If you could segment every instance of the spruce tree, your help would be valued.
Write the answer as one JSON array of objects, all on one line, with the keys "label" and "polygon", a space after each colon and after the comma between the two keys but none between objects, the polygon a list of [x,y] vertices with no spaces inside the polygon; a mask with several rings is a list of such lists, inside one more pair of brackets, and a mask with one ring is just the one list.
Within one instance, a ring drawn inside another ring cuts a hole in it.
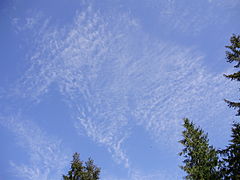
[{"label": "spruce tree", "polygon": [[69,170],[67,175],[63,175],[63,179],[66,180],[98,180],[100,175],[100,168],[99,168],[95,165],[93,160],[89,158],[87,162],[85,162],[85,166],[84,166],[82,161],[80,160],[79,155],[78,153],[74,153],[73,157],[73,161],[71,163],[71,170]]},{"label": "spruce tree", "polygon": [[204,134],[203,130],[198,127],[194,127],[196,126],[186,118],[184,120],[184,131],[182,132],[183,138],[183,139],[179,141],[184,147],[182,151],[179,155],[184,157],[183,164],[185,165],[181,166],[180,166],[187,174],[186,179],[195,180],[217,179],[220,179],[218,174],[217,172],[218,160],[217,151],[211,146],[209,146],[209,141],[206,134]]},{"label": "spruce tree", "polygon": [[240,179],[240,123],[234,123],[232,129],[232,136],[231,134],[232,139],[230,140],[230,144],[225,148],[227,149],[222,150],[221,153],[223,156],[223,162],[224,164],[222,168],[222,173],[225,179],[238,180]]},{"label": "spruce tree", "polygon": [[[226,51],[226,56],[227,62],[231,63],[234,62],[236,63],[235,68],[239,68],[240,66],[240,36],[238,35],[233,34],[231,38],[230,39],[231,45],[225,47],[229,49],[229,51]],[[236,115],[239,116],[240,114],[240,102],[233,102],[225,99],[225,102],[227,102],[230,108],[231,107],[238,110]],[[225,75],[224,76],[232,80],[240,81],[240,71],[234,73],[233,74]]]},{"label": "spruce tree", "polygon": [[[223,163],[221,169],[221,174],[222,172],[224,178],[226,179],[230,179],[234,180],[236,179],[240,179],[240,124],[238,123],[233,123],[232,129],[232,133],[230,143],[225,149],[220,151],[220,153],[223,157],[222,161]],[[231,44],[230,46],[226,46],[226,48],[230,49],[230,51],[226,51],[226,57],[228,61],[228,62],[233,63],[231,62],[236,62],[235,68],[239,68],[240,66],[240,36],[238,35],[233,35],[230,39]],[[232,107],[238,110],[236,115],[239,116],[240,114],[240,103],[238,102],[233,102],[228,100],[224,100],[228,103],[229,107]],[[224,76],[232,80],[240,81],[240,71],[237,72],[229,75]]]}]

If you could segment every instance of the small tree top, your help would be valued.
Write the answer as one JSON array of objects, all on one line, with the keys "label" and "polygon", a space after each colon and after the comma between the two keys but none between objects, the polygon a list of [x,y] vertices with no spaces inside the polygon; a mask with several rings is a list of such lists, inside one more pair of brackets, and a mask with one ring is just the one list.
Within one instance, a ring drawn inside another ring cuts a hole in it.
[{"label": "small tree top", "polygon": [[100,168],[98,168],[95,164],[94,166],[94,162],[90,157],[87,162],[86,161],[84,166],[83,163],[80,159],[80,157],[79,153],[74,153],[72,162],[71,163],[71,169],[69,170],[67,175],[63,175],[63,179],[66,180],[97,180],[101,177],[99,177],[100,173]]}]

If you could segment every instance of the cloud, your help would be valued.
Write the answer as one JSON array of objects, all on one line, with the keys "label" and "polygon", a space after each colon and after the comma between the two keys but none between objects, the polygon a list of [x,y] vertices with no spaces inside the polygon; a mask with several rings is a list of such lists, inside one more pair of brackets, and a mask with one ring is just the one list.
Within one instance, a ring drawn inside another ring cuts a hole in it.
[{"label": "cloud", "polygon": [[141,170],[134,168],[130,168],[132,169],[129,169],[127,176],[124,177],[124,176],[119,177],[110,173],[104,172],[101,177],[105,180],[127,180],[125,179],[134,180],[165,180],[163,179],[172,180],[179,179],[182,175],[175,172],[170,173],[166,171],[162,170],[159,170],[150,172],[146,172],[146,168],[145,170]]},{"label": "cloud", "polygon": [[[128,108],[123,106],[126,104],[126,99],[120,97],[125,95],[125,90],[117,88],[121,86],[122,80],[105,76],[105,72],[116,76],[120,76],[121,72],[114,73],[112,66],[117,69],[120,64],[122,71],[126,65],[124,61],[118,54],[124,48],[119,45],[119,39],[126,41],[125,32],[130,32],[131,26],[136,26],[135,21],[128,21],[127,17],[121,16],[118,20],[113,29],[107,30],[112,27],[100,16],[99,12],[96,12],[89,6],[85,12],[78,13],[73,25],[63,30],[65,34],[58,33],[58,31],[53,28],[51,32],[47,31],[43,36],[40,36],[36,46],[35,54],[30,58],[31,63],[30,67],[23,77],[19,80],[17,88],[18,92],[17,94],[23,97],[29,97],[35,100],[40,100],[42,95],[48,92],[51,84],[56,83],[61,93],[63,94],[71,109],[75,110],[74,115],[76,120],[75,125],[77,129],[80,127],[85,129],[87,135],[93,138],[94,141],[106,145],[109,151],[113,152],[114,156],[124,162],[126,167],[128,166],[128,161],[125,154],[120,148],[123,140],[127,135],[122,129],[126,127],[127,123],[127,117],[122,114]],[[127,23],[126,28],[121,28],[124,30],[119,30],[122,23]],[[111,21],[111,19],[106,20]]]},{"label": "cloud", "polygon": [[62,176],[64,168],[68,165],[69,161],[69,157],[65,151],[60,140],[55,138],[50,137],[39,128],[33,122],[24,120],[20,115],[16,115],[18,116],[2,117],[0,119],[0,124],[10,130],[15,136],[18,144],[25,149],[29,157],[29,161],[28,164],[21,164],[11,161],[10,164],[12,167],[12,171],[13,175],[27,180],[47,180],[58,179]]},{"label": "cloud", "polygon": [[[30,67],[19,81],[17,86],[18,94],[27,99],[41,100],[43,95],[50,91],[53,84],[57,87],[71,110],[75,121],[75,127],[79,132],[83,132],[97,143],[105,146],[112,154],[115,160],[122,163],[127,167],[131,167],[130,159],[124,149],[124,141],[130,135],[132,127],[136,125],[143,126],[156,142],[170,145],[174,150],[181,127],[181,119],[186,116],[203,124],[207,124],[211,127],[224,121],[228,118],[229,114],[225,113],[222,99],[231,91],[227,87],[232,87],[232,84],[225,81],[221,74],[214,74],[208,71],[201,63],[204,57],[201,53],[180,44],[166,42],[162,40],[151,39],[142,29],[135,19],[126,14],[117,14],[111,17],[103,14],[90,6],[77,14],[72,24],[59,29],[52,25],[45,26],[38,34],[30,60]],[[224,119],[219,123],[218,118]]]},{"label": "cloud", "polygon": [[[205,30],[210,26],[214,25],[216,27],[220,26],[221,27],[228,23],[230,19],[239,5],[239,0],[233,0],[227,1],[229,0],[217,1],[212,0],[192,1],[186,0],[182,1],[172,0],[160,0],[162,1],[154,0],[150,1],[143,1],[148,9],[149,7],[153,13],[154,11],[154,18],[160,25],[160,27],[165,28],[169,31],[185,33],[188,35],[196,35]],[[231,11],[228,10],[231,9]]]},{"label": "cloud", "polygon": [[[208,72],[201,63],[204,57],[195,52],[190,49],[174,46],[164,45],[166,46],[160,46],[151,42],[153,45],[151,50],[147,49],[139,63],[137,71],[138,75],[135,81],[139,83],[131,88],[133,94],[132,103],[135,108],[133,113],[138,124],[144,126],[156,141],[165,143],[163,145],[170,144],[176,146],[174,142],[177,142],[177,137],[180,137],[181,127],[183,117],[188,117],[204,126],[213,126],[219,123],[219,119],[222,119],[221,122],[227,120],[231,115],[225,112],[227,108],[223,101],[224,98],[233,93],[234,89],[238,89],[234,85],[223,77],[222,73],[219,74]],[[148,63],[150,58],[152,63]],[[233,87],[231,89],[227,87]]]},{"label": "cloud", "polygon": [[179,179],[179,175],[177,175],[177,174],[173,172],[174,173],[163,172],[159,171],[157,172],[147,173],[147,174],[137,170],[135,170],[131,172],[130,179],[133,180],[140,180],[138,179],[145,180],[161,180],[165,179],[172,180]]}]

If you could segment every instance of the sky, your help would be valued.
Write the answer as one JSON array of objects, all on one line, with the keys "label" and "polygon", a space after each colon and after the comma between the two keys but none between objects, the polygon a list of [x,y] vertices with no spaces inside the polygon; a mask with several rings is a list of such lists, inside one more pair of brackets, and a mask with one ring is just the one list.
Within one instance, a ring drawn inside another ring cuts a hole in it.
[{"label": "sky", "polygon": [[226,63],[224,46],[229,44],[229,39],[233,33],[239,34],[240,0],[72,0],[43,0],[39,1],[23,0],[0,0],[0,6],[0,138],[1,147],[0,152],[0,180],[58,180],[69,170],[73,152],[79,152],[81,160],[86,161],[90,156],[97,166],[101,167],[101,180],[149,180],[182,179],[185,174],[179,167],[183,159],[177,155],[183,147],[178,143],[181,138],[183,118],[187,117],[202,128],[208,135],[210,143],[217,148],[225,148],[230,137],[231,122],[238,120],[233,109],[228,108],[223,99],[237,100],[238,87],[236,83],[225,79],[223,75],[234,72],[233,64]]}]

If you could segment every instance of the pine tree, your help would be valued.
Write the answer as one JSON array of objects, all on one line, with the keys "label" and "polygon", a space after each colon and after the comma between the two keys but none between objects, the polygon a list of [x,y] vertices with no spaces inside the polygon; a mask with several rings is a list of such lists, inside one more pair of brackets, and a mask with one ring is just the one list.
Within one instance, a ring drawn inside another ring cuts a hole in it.
[{"label": "pine tree", "polygon": [[87,162],[85,164],[85,169],[84,167],[85,171],[83,180],[95,180],[99,179],[99,177],[100,169],[94,165],[94,161],[93,160],[89,158]]},{"label": "pine tree", "polygon": [[[220,153],[223,157],[223,161],[222,159],[223,164],[221,168],[221,174],[222,172],[224,178],[226,179],[230,179],[235,180],[240,179],[240,124],[238,123],[233,123],[232,130],[232,140],[231,138],[230,143],[226,148],[226,149],[220,151]],[[240,36],[234,35],[230,38],[231,46],[227,46],[225,47],[231,50],[226,52],[226,57],[230,63],[235,62],[236,62],[235,68],[239,68],[240,66]],[[240,102],[232,102],[228,100],[224,100],[228,103],[229,106],[238,110],[236,115],[239,116],[240,114]],[[232,80],[240,81],[240,71],[237,72],[229,75],[224,76]]]},{"label": "pine tree", "polygon": [[184,147],[184,149],[178,154],[186,159],[183,160],[184,165],[180,166],[187,174],[186,179],[195,180],[217,179],[221,179],[220,178],[217,172],[218,160],[217,151],[211,146],[209,146],[209,141],[206,134],[204,134],[203,130],[198,127],[196,129],[195,125],[186,118],[184,120],[184,125],[183,125],[185,129],[182,133],[183,135],[183,139],[179,141]]},{"label": "pine tree", "polygon": [[222,150],[221,153],[222,154],[224,158],[223,159],[224,164],[222,170],[223,175],[225,179],[238,180],[240,179],[240,123],[234,123],[232,129],[232,136],[231,134],[232,139],[230,140],[230,144],[225,148],[227,149]]},{"label": "pine tree", "polygon": [[68,171],[68,175],[63,175],[63,179],[66,180],[97,180],[99,179],[100,169],[95,165],[93,160],[89,158],[89,159],[86,163],[85,161],[85,166],[84,166],[82,161],[80,160],[79,155],[78,153],[74,153],[73,157],[73,161],[71,163],[71,169],[72,170]]},{"label": "pine tree", "polygon": [[[230,39],[231,45],[229,46],[225,46],[231,51],[226,51],[226,56],[227,62],[232,63],[232,62],[236,62],[235,68],[239,68],[240,66],[240,36],[238,35],[233,34],[231,38]],[[235,109],[237,109],[237,114],[235,115],[239,116],[240,114],[240,102],[233,102],[225,99],[225,102],[227,102],[229,106]],[[232,74],[227,75],[223,75],[226,77],[232,80],[240,81],[240,71],[237,72]]]}]

